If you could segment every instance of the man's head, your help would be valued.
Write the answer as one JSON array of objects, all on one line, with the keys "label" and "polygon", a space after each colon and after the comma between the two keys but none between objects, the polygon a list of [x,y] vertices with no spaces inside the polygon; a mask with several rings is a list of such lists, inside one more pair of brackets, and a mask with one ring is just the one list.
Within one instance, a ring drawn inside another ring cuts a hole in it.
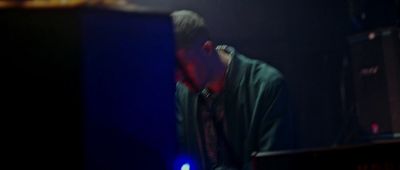
[{"label": "man's head", "polygon": [[177,52],[176,54],[178,67],[177,72],[177,80],[182,82],[193,91],[198,91],[205,87],[212,77],[213,71],[213,67],[217,61],[218,57],[215,57],[216,55],[213,44],[210,40],[206,25],[203,18],[199,15],[192,11],[184,10],[179,10],[181,11],[176,11],[171,14],[174,23],[176,38]]}]

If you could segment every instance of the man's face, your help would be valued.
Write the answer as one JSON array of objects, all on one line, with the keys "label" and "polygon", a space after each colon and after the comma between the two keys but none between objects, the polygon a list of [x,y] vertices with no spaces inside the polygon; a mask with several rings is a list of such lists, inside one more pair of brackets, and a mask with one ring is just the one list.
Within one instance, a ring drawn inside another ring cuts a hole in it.
[{"label": "man's face", "polygon": [[181,82],[187,86],[192,92],[197,92],[204,88],[207,82],[208,75],[207,58],[206,53],[201,47],[197,48],[184,48],[178,49],[177,54],[177,62],[178,66],[177,68],[176,77],[177,81]]}]

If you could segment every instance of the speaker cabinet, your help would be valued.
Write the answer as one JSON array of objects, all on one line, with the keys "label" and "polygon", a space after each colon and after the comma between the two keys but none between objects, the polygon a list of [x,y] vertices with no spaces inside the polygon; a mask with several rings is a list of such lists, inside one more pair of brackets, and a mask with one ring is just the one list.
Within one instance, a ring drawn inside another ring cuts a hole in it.
[{"label": "speaker cabinet", "polygon": [[375,138],[394,138],[400,131],[400,52],[400,47],[399,38],[400,40],[399,28],[391,27],[355,35],[349,38],[351,46],[352,61],[356,111],[358,115],[359,123],[368,135],[368,137]]}]

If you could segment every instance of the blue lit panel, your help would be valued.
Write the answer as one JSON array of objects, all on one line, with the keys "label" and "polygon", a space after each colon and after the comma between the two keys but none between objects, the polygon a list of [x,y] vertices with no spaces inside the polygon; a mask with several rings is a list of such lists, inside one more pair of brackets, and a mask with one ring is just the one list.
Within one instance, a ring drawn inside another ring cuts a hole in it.
[{"label": "blue lit panel", "polygon": [[175,89],[174,76],[174,53],[173,33],[170,19],[168,15],[152,14],[143,14],[127,12],[97,11],[87,11],[82,20],[83,56],[83,73],[82,77],[84,84],[85,112],[85,161],[86,169],[110,169],[114,170],[123,169],[171,169],[173,163],[176,140],[175,134],[174,93]]}]

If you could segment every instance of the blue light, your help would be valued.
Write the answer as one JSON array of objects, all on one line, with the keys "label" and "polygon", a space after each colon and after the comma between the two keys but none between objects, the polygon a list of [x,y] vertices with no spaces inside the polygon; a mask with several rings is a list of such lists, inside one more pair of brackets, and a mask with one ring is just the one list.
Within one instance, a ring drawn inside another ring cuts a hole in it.
[{"label": "blue light", "polygon": [[190,170],[190,164],[186,163],[182,165],[181,170]]},{"label": "blue light", "polygon": [[182,154],[175,157],[177,158],[174,161],[173,170],[199,170],[197,162],[192,157],[187,155]]}]

